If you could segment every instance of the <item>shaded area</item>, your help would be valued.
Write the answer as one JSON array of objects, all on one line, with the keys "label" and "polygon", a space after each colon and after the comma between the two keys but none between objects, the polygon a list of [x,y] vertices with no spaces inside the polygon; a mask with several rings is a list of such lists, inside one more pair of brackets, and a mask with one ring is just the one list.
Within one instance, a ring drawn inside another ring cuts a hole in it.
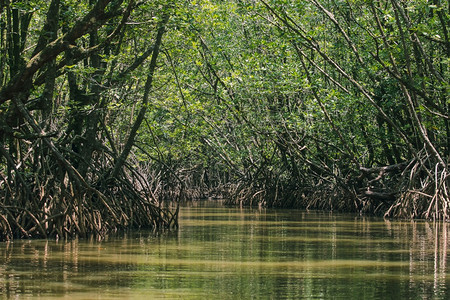
[{"label": "shaded area", "polygon": [[[99,236],[118,229],[143,227],[156,229],[176,227],[176,213],[162,206],[150,188],[151,182],[130,161],[137,134],[145,115],[162,40],[171,10],[169,4],[157,11],[152,6],[136,12],[138,5],[135,1],[85,1],[70,4],[57,0],[45,2],[2,1],[0,5],[1,48],[6,50],[0,52],[0,221],[0,240],[10,240],[14,238],[62,238],[85,237],[91,234]],[[147,57],[149,61],[145,68],[145,84],[133,100],[140,104],[136,119],[132,119],[126,129],[116,127],[117,115],[108,111],[113,99],[122,102],[119,90],[128,84],[125,77],[145,63]],[[150,24],[147,38],[149,51],[115,69],[115,63],[107,57],[124,53],[123,41],[135,35],[126,25],[138,13],[148,17],[150,11],[161,18]],[[124,135],[120,140],[114,135],[123,130]]]}]

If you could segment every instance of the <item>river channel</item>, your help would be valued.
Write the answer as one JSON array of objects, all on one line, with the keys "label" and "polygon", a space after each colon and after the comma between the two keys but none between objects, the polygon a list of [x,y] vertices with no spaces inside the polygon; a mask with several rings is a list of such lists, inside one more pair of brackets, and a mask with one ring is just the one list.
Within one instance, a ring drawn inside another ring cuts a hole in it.
[{"label": "river channel", "polygon": [[235,208],[227,208],[215,202],[195,202],[180,208],[179,231],[157,234],[147,231],[136,231],[111,235],[102,240],[90,239],[77,239],[69,241],[25,240],[0,243],[0,295],[5,299],[268,299],[450,299],[450,271],[447,265],[449,257],[449,223],[417,221],[389,221],[378,218],[314,211]]}]

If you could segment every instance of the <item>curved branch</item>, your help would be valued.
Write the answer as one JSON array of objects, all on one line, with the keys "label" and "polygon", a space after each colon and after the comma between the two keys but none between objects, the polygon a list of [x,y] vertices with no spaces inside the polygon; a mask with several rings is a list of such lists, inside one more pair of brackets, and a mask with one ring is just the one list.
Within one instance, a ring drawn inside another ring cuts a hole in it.
[{"label": "curved branch", "polygon": [[4,103],[8,100],[12,99],[16,93],[23,92],[24,87],[30,88],[31,79],[38,70],[51,60],[61,53],[71,48],[77,39],[92,30],[100,27],[112,16],[105,11],[106,7],[112,0],[99,0],[90,12],[83,18],[77,22],[69,32],[57,39],[51,42],[44,48],[34,55],[28,62],[25,67],[4,86],[0,91],[0,104]]}]

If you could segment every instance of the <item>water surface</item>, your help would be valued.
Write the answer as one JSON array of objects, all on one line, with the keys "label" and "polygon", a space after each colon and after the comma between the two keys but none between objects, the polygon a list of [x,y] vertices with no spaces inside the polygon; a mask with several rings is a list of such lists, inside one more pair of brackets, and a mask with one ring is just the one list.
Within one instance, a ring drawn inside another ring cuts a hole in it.
[{"label": "water surface", "polygon": [[449,223],[394,221],[343,214],[286,210],[226,208],[207,201],[184,206],[180,211],[180,231],[156,235],[152,232],[138,231],[111,235],[100,241],[93,239],[78,239],[70,241],[31,240],[0,243],[0,293],[4,298],[25,299],[270,299],[450,299],[450,274],[447,264]]}]

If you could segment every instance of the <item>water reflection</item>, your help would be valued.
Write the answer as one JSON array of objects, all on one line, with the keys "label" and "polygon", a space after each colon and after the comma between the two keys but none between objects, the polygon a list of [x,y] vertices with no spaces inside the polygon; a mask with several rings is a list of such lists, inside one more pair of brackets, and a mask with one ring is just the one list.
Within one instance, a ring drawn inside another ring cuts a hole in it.
[{"label": "water reflection", "polygon": [[198,203],[180,210],[180,231],[157,236],[150,232],[133,232],[108,237],[100,242],[94,239],[65,241],[17,241],[0,244],[0,293],[7,298],[45,298],[116,299],[165,298],[201,299],[216,297],[223,299],[330,299],[350,298],[381,299],[418,298],[449,299],[450,295],[447,286],[450,282],[449,272],[447,268],[448,223],[389,221],[366,217],[305,211],[227,208]]}]

